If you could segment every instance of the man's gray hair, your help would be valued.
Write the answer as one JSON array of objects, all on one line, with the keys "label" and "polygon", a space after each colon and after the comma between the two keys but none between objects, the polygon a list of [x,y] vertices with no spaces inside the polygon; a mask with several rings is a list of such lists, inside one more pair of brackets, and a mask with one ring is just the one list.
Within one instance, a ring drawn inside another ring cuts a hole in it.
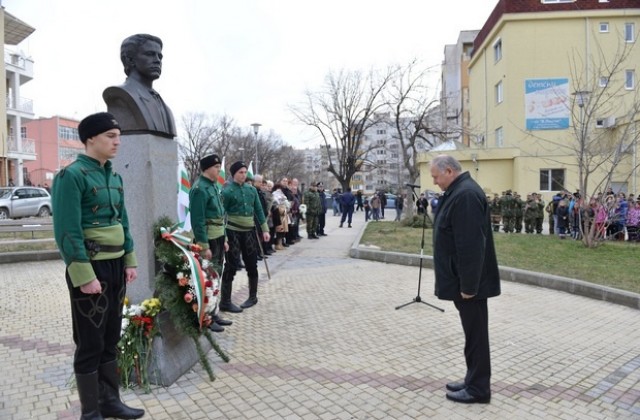
[{"label": "man's gray hair", "polygon": [[439,172],[444,172],[447,168],[451,168],[453,171],[458,173],[462,171],[462,168],[460,164],[456,159],[451,156],[447,155],[439,155],[434,158],[431,162],[431,166],[434,166],[438,168]]}]

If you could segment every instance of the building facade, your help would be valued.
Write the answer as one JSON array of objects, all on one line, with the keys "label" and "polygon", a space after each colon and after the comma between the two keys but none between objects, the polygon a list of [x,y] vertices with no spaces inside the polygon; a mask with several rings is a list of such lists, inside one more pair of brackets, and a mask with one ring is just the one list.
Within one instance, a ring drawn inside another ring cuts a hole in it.
[{"label": "building facade", "polygon": [[77,128],[79,121],[58,116],[48,118],[41,118],[25,123],[23,127],[26,136],[34,141],[36,156],[35,160],[24,163],[25,170],[25,183],[40,186],[50,186],[54,176],[58,171],[74,161],[77,155],[84,151],[84,146],[80,140]]},{"label": "building facade", "polygon": [[0,31],[3,38],[2,46],[4,59],[2,63],[5,76],[5,83],[1,88],[5,101],[0,104],[0,117],[6,122],[0,130],[0,185],[23,185],[25,178],[24,163],[32,161],[36,158],[35,145],[33,139],[28,138],[23,129],[23,123],[31,121],[34,117],[32,100],[22,97],[20,91],[22,85],[33,79],[33,60],[17,49],[18,45],[34,32],[34,28],[7,12],[0,5],[0,23],[2,27]]},{"label": "building facade", "polygon": [[[630,0],[607,1],[599,0],[500,0],[476,37],[468,67],[469,85],[469,121],[463,130],[469,134],[469,143],[461,142],[456,149],[448,152],[457,158],[488,193],[497,193],[509,189],[525,194],[533,191],[542,192],[547,198],[560,189],[572,191],[586,189],[589,196],[610,186],[616,191],[639,192],[637,145],[640,138],[638,102],[640,98],[637,69],[640,59],[640,46],[636,46],[640,24],[640,3]],[[420,178],[429,183],[429,172],[424,166]],[[421,159],[425,167],[434,154],[425,154]]]}]

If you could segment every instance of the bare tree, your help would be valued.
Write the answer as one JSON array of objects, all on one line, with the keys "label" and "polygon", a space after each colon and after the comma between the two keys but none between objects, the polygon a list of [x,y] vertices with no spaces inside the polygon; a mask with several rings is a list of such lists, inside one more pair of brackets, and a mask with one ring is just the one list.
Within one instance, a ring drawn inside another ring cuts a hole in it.
[{"label": "bare tree", "polygon": [[326,148],[335,147],[336,157],[329,155],[329,164],[327,170],[332,173],[345,190],[349,187],[354,174],[361,170],[369,149],[364,147],[364,133],[366,129],[376,123],[376,114],[383,108],[382,93],[391,79],[392,69],[382,73],[371,70],[366,76],[360,72],[343,70],[338,73],[331,72],[326,76],[324,89],[319,92],[306,92],[306,105],[291,108],[298,121],[316,129]]},{"label": "bare tree", "polygon": [[203,113],[188,113],[182,117],[182,123],[185,135],[178,139],[179,152],[192,183],[200,173],[199,162],[201,158],[209,154],[214,153],[224,156],[230,148],[232,143],[234,128],[233,120],[229,117],[225,115],[221,116],[209,116]]},{"label": "bare tree", "polygon": [[427,84],[429,69],[421,67],[418,61],[414,60],[404,67],[397,66],[393,73],[393,77],[385,93],[385,101],[390,111],[393,134],[392,137],[397,140],[400,147],[402,167],[406,168],[412,181],[419,179],[419,169],[416,161],[418,152],[428,150],[434,146],[434,136],[442,136],[442,130],[437,123],[437,119],[430,117],[437,105],[436,92],[431,92],[431,88]]}]

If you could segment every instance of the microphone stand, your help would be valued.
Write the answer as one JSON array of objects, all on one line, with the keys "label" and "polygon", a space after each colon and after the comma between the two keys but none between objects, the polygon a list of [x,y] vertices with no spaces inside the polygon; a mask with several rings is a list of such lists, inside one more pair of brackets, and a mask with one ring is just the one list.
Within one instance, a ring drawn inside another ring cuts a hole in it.
[{"label": "microphone stand", "polygon": [[[395,307],[396,310],[398,310],[414,303],[421,303],[426,305],[432,308],[440,311],[445,313],[445,310],[441,308],[426,302],[422,300],[420,295],[422,274],[423,264],[424,248],[425,236],[426,225],[426,221],[428,217],[427,212],[427,208],[425,208],[424,211],[422,231],[421,246],[420,254],[419,275],[417,293],[416,297],[411,301],[401,305]],[[411,187],[414,198],[414,202],[418,203],[417,202],[419,198],[415,192],[414,187]],[[429,217],[429,221],[432,222],[430,218]]]}]

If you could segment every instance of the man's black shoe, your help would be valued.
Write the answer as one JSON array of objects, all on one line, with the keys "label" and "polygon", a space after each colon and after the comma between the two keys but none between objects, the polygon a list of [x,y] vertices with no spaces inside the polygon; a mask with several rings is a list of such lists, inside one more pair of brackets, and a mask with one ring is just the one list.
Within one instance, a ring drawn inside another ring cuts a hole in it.
[{"label": "man's black shoe", "polygon": [[468,393],[467,389],[461,389],[463,390],[447,392],[446,394],[446,398],[452,401],[462,403],[469,404],[478,403],[482,404],[486,404],[490,402],[490,397],[476,397]]},{"label": "man's black shoe", "polygon": [[466,388],[466,384],[463,382],[451,382],[446,384],[446,389],[450,391],[459,391]]},{"label": "man's black shoe", "polygon": [[258,303],[258,299],[256,298],[249,298],[239,306],[243,307],[241,308],[249,308],[257,304]]},{"label": "man's black shoe", "polygon": [[348,228],[352,228],[351,223],[350,225],[349,223]]},{"label": "man's black shoe", "polygon": [[324,233],[320,233],[319,236],[329,236],[327,234],[323,232]]},{"label": "man's black shoe", "polygon": [[225,304],[221,303],[219,305],[219,310],[223,312],[240,313],[244,310],[231,302]]},{"label": "man's black shoe", "polygon": [[219,325],[214,321],[209,325],[209,329],[213,332],[218,332],[216,333],[223,332],[224,332],[225,328]]},{"label": "man's black shoe", "polygon": [[213,318],[214,322],[222,326],[228,326],[232,325],[233,322],[230,320],[226,320],[221,318],[217,315],[214,315]]}]

